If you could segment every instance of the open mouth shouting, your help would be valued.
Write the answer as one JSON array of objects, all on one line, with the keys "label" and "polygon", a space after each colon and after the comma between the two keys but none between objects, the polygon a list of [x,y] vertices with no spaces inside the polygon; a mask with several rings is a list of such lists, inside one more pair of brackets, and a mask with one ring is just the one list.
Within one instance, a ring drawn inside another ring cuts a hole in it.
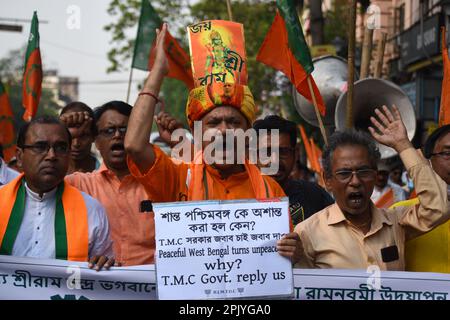
[{"label": "open mouth shouting", "polygon": [[350,192],[347,197],[349,205],[352,207],[359,207],[363,204],[364,200],[364,196],[362,192]]},{"label": "open mouth shouting", "polygon": [[121,157],[125,156],[125,150],[123,142],[119,143],[115,143],[111,146],[110,150],[113,157]]}]

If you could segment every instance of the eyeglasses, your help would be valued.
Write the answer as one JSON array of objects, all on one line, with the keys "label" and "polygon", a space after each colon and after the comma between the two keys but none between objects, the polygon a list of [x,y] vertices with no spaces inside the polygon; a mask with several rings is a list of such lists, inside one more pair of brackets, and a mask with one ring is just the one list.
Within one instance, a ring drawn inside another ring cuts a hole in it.
[{"label": "eyeglasses", "polygon": [[432,153],[431,156],[439,156],[446,160],[450,160],[450,151],[442,151],[444,152]]},{"label": "eyeglasses", "polygon": [[336,179],[343,183],[347,183],[348,182],[352,179],[354,173],[355,174],[356,174],[359,179],[365,181],[371,181],[375,179],[376,174],[376,170],[372,169],[360,169],[358,170],[343,170],[335,172],[334,175]]},{"label": "eyeglasses", "polygon": [[110,127],[103,129],[99,130],[99,134],[104,136],[107,137],[111,137],[115,135],[118,130],[120,136],[121,135],[125,135],[127,130],[127,127],[125,126],[121,126],[123,127]]},{"label": "eyeglasses", "polygon": [[43,142],[45,143],[38,143],[31,145],[23,145],[22,148],[25,149],[29,149],[35,153],[38,154],[47,154],[51,148],[52,150],[53,148],[54,153],[61,156],[63,155],[67,155],[69,152],[69,145],[65,143],[57,143],[53,145]]}]

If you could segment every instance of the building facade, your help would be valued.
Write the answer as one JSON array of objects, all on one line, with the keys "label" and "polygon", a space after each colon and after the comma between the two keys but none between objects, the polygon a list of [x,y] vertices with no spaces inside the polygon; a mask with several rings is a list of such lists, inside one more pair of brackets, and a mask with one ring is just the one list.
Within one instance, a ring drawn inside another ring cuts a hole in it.
[{"label": "building facade", "polygon": [[[392,0],[392,36],[390,40],[390,57],[388,61],[389,69],[388,78],[401,86],[413,103],[418,121],[418,139],[421,143],[430,132],[436,128],[439,114],[443,71],[441,48],[442,41],[441,26],[448,26],[449,18],[450,1],[446,0]],[[445,42],[448,43],[448,36]]]},{"label": "building facade", "polygon": [[69,103],[73,101],[77,101],[79,93],[79,86],[78,77],[71,77],[59,76],[58,71],[56,70],[49,70],[44,72],[43,82],[42,86],[52,92],[54,102],[62,108]]}]

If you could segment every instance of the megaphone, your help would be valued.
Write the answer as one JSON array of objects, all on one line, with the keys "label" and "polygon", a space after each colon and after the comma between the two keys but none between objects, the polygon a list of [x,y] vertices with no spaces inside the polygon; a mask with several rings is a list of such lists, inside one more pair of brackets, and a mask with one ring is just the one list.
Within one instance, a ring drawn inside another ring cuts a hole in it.
[{"label": "megaphone", "polygon": [[[416,117],[412,103],[402,89],[395,84],[387,80],[371,78],[365,78],[354,83],[353,116],[353,121],[355,129],[359,130],[368,131],[368,127],[373,126],[370,120],[371,115],[377,118],[374,112],[375,108],[379,108],[384,105],[391,109],[392,105],[396,105],[407,130],[408,137],[411,141],[414,136],[416,128]],[[345,92],[339,98],[336,105],[335,114],[335,124],[336,130],[345,130],[346,125],[347,105],[347,93]],[[395,150],[384,145],[378,144],[378,148],[381,154],[382,159],[389,158],[397,154]]]},{"label": "megaphone", "polygon": [[[335,113],[336,103],[341,94],[347,90],[348,65],[346,60],[337,56],[327,55],[313,59],[314,69],[312,75],[321,94],[326,107],[326,114],[323,120],[324,126],[330,128],[329,132],[334,131],[335,119]],[[297,92],[295,87],[293,87],[292,92],[294,99],[294,104],[297,111],[304,120],[310,124],[317,127],[319,126],[314,107],[310,102]]]}]

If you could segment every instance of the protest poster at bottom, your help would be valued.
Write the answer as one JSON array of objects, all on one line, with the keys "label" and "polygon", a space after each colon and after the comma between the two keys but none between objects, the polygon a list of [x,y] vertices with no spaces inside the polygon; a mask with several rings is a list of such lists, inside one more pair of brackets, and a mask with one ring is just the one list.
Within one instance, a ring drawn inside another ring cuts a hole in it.
[{"label": "protest poster at bottom", "polygon": [[156,236],[156,266],[158,299],[215,299],[288,296],[293,294],[292,264],[290,260],[280,255],[276,250],[276,243],[284,234],[289,233],[289,218],[287,198],[260,201],[254,200],[159,203],[154,204]]},{"label": "protest poster at bottom", "polygon": [[[113,267],[108,271],[97,272],[87,268],[87,263],[57,260],[4,256],[0,255],[0,300],[152,300],[157,299],[155,277],[155,265],[148,265],[125,267]],[[293,269],[294,285],[294,299],[301,300],[450,300],[450,274],[415,272],[384,271],[376,272],[364,270],[309,269]],[[179,300],[184,299],[184,289]]]},{"label": "protest poster at bottom", "polygon": [[88,263],[61,260],[18,257],[0,255],[0,299],[17,300],[150,300],[156,298],[156,290],[154,265],[146,265],[126,267],[113,267],[109,270],[96,271],[88,268]]}]

